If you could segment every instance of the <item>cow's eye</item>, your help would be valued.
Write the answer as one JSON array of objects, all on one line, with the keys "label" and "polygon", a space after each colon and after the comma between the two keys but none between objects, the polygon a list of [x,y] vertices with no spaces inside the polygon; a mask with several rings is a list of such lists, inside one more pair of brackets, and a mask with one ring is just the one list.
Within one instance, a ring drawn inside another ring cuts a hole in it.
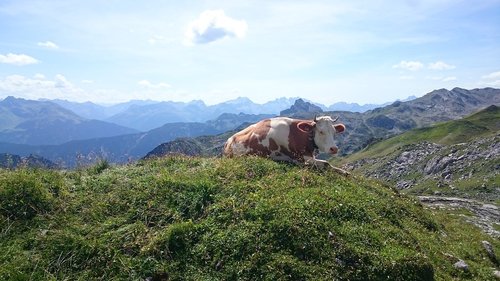
[{"label": "cow's eye", "polygon": [[318,132],[322,135],[324,135],[324,131],[320,131]]}]

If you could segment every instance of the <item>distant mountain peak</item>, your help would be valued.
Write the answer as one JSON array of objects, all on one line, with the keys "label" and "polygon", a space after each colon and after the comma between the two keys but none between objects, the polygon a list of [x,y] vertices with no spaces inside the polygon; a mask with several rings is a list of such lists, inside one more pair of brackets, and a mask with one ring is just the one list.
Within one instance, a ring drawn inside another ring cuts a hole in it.
[{"label": "distant mountain peak", "polygon": [[19,98],[17,98],[13,96],[8,96],[2,100],[1,103],[8,104],[12,104],[25,99]]},{"label": "distant mountain peak", "polygon": [[235,99],[229,100],[223,103],[230,104],[239,104],[252,103],[254,102],[247,97],[238,97]]},{"label": "distant mountain peak", "polygon": [[199,105],[204,106],[206,105],[204,101],[199,99],[197,100],[193,100],[187,103],[190,105]]},{"label": "distant mountain peak", "polygon": [[284,110],[280,112],[280,115],[285,116],[291,115],[299,113],[310,113],[323,112],[323,111],[320,107],[309,102],[307,102],[302,99],[297,99],[293,105],[288,109]]}]

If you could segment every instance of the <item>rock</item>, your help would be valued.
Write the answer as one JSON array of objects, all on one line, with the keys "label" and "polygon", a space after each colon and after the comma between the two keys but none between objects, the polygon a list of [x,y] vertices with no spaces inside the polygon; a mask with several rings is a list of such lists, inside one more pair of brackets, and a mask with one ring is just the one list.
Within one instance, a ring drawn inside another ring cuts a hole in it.
[{"label": "rock", "polygon": [[438,154],[438,156],[434,156],[431,160],[430,159],[424,168],[424,172],[426,175],[435,174],[437,170],[438,162],[439,162],[441,158]]},{"label": "rock", "polygon": [[454,268],[465,271],[466,272],[470,271],[468,266],[465,262],[466,261],[464,261],[460,259],[460,260],[453,265],[454,267]]},{"label": "rock", "polygon": [[493,273],[494,277],[498,280],[500,280],[500,271],[497,270],[493,271]]},{"label": "rock", "polygon": [[335,258],[335,260],[337,263],[338,264],[343,267],[347,264],[342,260],[338,258]]},{"label": "rock", "polygon": [[491,243],[485,240],[481,242],[486,251],[490,259],[494,264],[498,265],[498,260],[494,251],[493,247]]},{"label": "rock", "polygon": [[413,181],[409,180],[403,180],[401,181],[400,181],[396,183],[396,187],[398,190],[407,189],[411,187],[412,187],[413,183]]},{"label": "rock", "polygon": [[222,269],[223,265],[223,261],[221,260],[219,260],[215,265],[215,270],[218,271]]}]

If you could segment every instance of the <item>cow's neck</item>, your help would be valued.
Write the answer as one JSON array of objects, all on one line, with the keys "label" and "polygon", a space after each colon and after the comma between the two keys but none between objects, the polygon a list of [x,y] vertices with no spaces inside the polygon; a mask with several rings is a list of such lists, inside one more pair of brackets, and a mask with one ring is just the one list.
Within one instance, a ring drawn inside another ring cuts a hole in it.
[{"label": "cow's neck", "polygon": [[315,142],[314,140],[315,134],[315,130],[313,129],[312,131],[311,129],[308,135],[309,145],[311,145],[313,149],[313,151],[317,149],[318,149],[318,147]]}]

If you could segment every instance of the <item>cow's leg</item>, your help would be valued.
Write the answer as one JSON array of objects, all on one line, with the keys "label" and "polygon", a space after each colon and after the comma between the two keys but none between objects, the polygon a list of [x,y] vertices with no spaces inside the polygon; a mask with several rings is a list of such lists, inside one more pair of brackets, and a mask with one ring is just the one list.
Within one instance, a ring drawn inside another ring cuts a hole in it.
[{"label": "cow's leg", "polygon": [[331,165],[331,164],[324,160],[317,159],[313,157],[304,156],[305,164],[308,165],[309,165],[316,168],[322,169],[329,168],[338,173],[345,176],[349,175],[351,174],[347,171],[337,167]]},{"label": "cow's leg", "polygon": [[310,157],[304,156],[305,164],[313,167],[323,169],[329,166],[330,164],[326,161],[317,159],[313,157]]},{"label": "cow's leg", "polygon": [[342,175],[347,176],[351,174],[347,171],[338,167],[332,166],[332,165],[328,163],[329,164],[331,169],[332,169],[336,172]]}]

